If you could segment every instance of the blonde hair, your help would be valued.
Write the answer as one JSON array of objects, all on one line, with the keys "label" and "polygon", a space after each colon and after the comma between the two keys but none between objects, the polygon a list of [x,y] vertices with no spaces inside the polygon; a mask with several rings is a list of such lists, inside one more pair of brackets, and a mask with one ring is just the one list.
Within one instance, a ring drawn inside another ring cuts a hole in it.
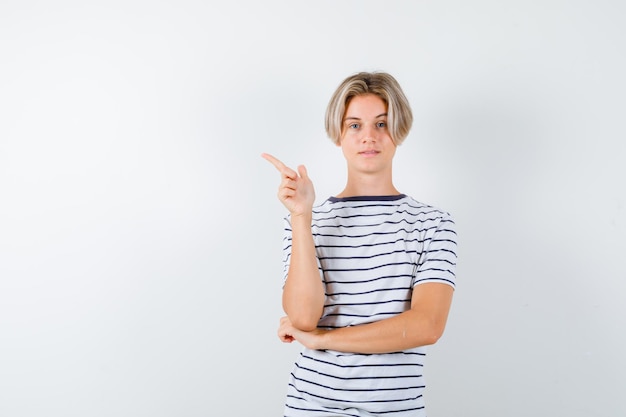
[{"label": "blonde hair", "polygon": [[339,145],[343,132],[343,120],[347,108],[352,98],[366,94],[372,94],[381,98],[387,107],[387,120],[389,133],[396,146],[401,144],[408,134],[413,122],[412,112],[408,101],[396,79],[386,72],[360,72],[346,78],[339,86],[330,99],[325,116],[325,127],[327,135],[335,144]]}]

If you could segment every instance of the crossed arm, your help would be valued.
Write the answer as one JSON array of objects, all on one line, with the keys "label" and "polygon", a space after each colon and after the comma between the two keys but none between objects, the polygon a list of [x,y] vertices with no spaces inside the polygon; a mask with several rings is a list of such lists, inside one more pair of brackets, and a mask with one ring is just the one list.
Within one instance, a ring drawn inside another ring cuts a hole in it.
[{"label": "crossed arm", "polygon": [[319,274],[314,244],[311,232],[311,217],[314,194],[313,186],[304,167],[300,166],[297,173],[269,154],[261,155],[274,165],[281,174],[281,182],[278,193],[279,199],[291,213],[292,231],[292,247],[290,266],[283,291],[283,309],[287,315],[280,320],[278,335],[283,342],[289,343],[295,340],[311,349],[324,349],[365,354],[394,352],[420,346],[434,344],[442,335],[445,327],[453,295],[453,289],[450,285],[438,283],[426,283],[418,285],[413,289],[410,309],[396,316],[371,323],[330,330],[316,328],[323,311],[325,296],[323,284]]},{"label": "crossed arm", "polygon": [[296,340],[310,349],[324,349],[365,354],[394,352],[436,343],[443,333],[447,319],[453,295],[453,288],[447,284],[433,283],[427,283],[416,286],[413,292],[411,308],[397,316],[371,323],[330,330],[318,329],[307,331],[295,327],[288,316],[281,318],[278,335],[281,340],[288,343]]}]

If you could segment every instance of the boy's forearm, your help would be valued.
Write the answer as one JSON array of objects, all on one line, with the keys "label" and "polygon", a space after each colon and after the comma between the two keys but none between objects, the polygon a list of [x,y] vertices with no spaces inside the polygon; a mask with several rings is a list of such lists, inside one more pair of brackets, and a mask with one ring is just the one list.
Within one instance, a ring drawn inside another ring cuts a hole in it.
[{"label": "boy's forearm", "polygon": [[316,328],[323,311],[325,296],[324,287],[320,276],[314,242],[311,231],[311,215],[304,216],[292,216],[291,222],[292,230],[292,243],[290,264],[287,278],[283,291],[283,308],[289,317],[294,327],[307,331]]},{"label": "boy's forearm", "polygon": [[424,317],[419,317],[414,311],[408,311],[395,317],[373,323],[347,327],[323,332],[320,336],[318,348],[347,352],[371,354],[395,352],[436,343],[443,331],[443,326],[433,322]]},{"label": "boy's forearm", "polygon": [[410,309],[396,316],[372,323],[346,327],[333,330],[316,332],[318,337],[314,341],[316,348],[358,353],[387,353],[436,343],[443,333],[445,328],[453,296],[453,287],[438,283],[431,283],[418,286],[413,293],[412,305]]}]

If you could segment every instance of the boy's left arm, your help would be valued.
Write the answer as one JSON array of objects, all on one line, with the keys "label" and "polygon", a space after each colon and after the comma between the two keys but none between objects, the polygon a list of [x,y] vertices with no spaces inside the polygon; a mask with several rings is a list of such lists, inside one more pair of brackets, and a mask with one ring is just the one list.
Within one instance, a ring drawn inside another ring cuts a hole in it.
[{"label": "boy's left arm", "polygon": [[286,343],[296,340],[310,349],[339,351],[346,352],[369,354],[395,352],[436,343],[443,334],[447,320],[453,296],[454,288],[448,284],[438,283],[424,283],[414,287],[411,302],[411,308],[397,316],[371,323],[330,330],[318,329],[306,332],[294,328],[287,317],[282,317],[278,333],[279,338]]}]

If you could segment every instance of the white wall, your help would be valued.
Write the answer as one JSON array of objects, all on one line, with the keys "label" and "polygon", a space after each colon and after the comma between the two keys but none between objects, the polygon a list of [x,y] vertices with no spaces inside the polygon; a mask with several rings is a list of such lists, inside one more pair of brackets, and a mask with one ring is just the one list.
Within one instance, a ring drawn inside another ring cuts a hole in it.
[{"label": "white wall", "polygon": [[445,337],[430,351],[428,402],[431,417],[518,416],[614,416],[626,414],[621,376],[626,372],[625,308],[626,190],[625,186],[626,6],[620,1],[397,1],[235,2],[173,1],[41,2],[4,0],[0,5],[0,416],[281,416],[286,377],[299,346],[281,344],[274,335],[280,311],[282,207],[275,197],[278,176],[258,155],[266,150],[290,164],[307,163],[320,201],[343,188],[344,168],[340,152],[324,137],[323,114],[329,96],[343,77],[360,70],[385,70],[395,75],[412,102],[416,118],[415,128],[396,156],[396,184],[403,192],[451,211],[457,220],[460,242],[457,292]]}]

